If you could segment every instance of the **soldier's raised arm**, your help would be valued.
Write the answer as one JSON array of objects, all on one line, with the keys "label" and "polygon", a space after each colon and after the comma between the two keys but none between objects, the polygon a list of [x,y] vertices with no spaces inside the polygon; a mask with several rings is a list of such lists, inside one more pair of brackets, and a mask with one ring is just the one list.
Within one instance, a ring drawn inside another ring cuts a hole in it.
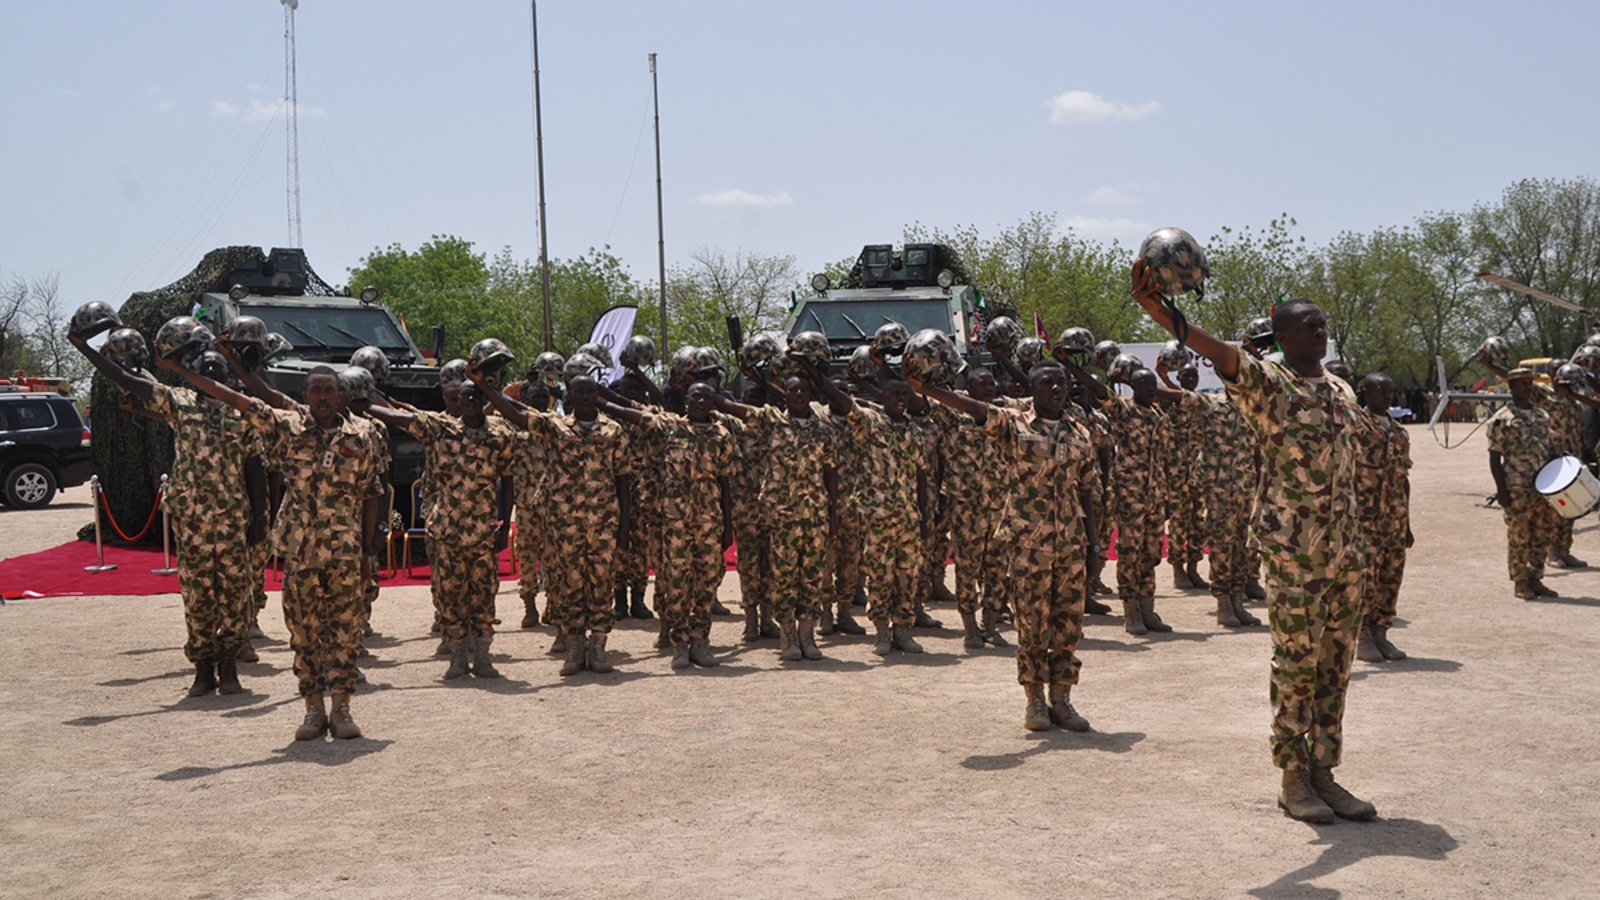
[{"label": "soldier's raised arm", "polygon": [[469,362],[466,373],[468,378],[478,390],[505,419],[519,429],[526,431],[529,427],[530,416],[527,408],[509,398],[479,369]]},{"label": "soldier's raised arm", "polygon": [[98,371],[125,393],[133,396],[143,403],[151,402],[154,392],[154,380],[150,378],[131,372],[88,345],[88,337],[69,333],[68,338],[73,345],[94,367]]},{"label": "soldier's raised arm", "polygon": [[295,404],[293,400],[261,377],[259,371],[245,368],[230,340],[223,338],[216,341],[216,348],[227,362],[230,368],[239,379],[249,394],[256,397],[276,409],[291,409]]},{"label": "soldier's raised arm", "polygon": [[[1209,359],[1220,377],[1231,382],[1237,378],[1239,369],[1239,350],[1235,345],[1220,340],[1192,323],[1187,323],[1186,345],[1197,353]],[[1168,310],[1162,305],[1160,290],[1155,278],[1143,259],[1138,259],[1133,262],[1130,293],[1133,298],[1159,326],[1176,336],[1174,323]]]},{"label": "soldier's raised arm", "polygon": [[195,389],[204,393],[224,403],[240,412],[248,411],[252,402],[251,397],[213,380],[197,372],[191,371],[172,359],[164,357],[157,357],[156,364],[177,374]]}]

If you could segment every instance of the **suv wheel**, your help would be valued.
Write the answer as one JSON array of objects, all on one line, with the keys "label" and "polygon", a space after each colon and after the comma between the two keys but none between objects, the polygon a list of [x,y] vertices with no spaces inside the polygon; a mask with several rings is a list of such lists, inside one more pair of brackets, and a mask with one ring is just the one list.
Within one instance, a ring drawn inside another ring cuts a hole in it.
[{"label": "suv wheel", "polygon": [[54,473],[46,466],[31,462],[18,465],[6,473],[4,484],[5,499],[10,506],[20,509],[37,509],[48,505],[58,489]]}]

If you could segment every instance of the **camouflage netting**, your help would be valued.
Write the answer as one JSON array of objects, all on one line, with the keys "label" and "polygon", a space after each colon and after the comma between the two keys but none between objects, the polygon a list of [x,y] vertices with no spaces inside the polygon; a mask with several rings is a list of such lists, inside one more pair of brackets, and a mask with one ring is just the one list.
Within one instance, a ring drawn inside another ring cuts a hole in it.
[{"label": "camouflage netting", "polygon": [[[89,399],[92,413],[94,468],[100,479],[107,502],[119,526],[131,535],[144,525],[155,502],[161,474],[170,472],[174,456],[171,430],[163,424],[122,411],[117,404],[120,392],[104,376],[94,377]],[[200,293],[228,291],[231,273],[240,266],[259,262],[266,258],[260,247],[232,246],[211,250],[190,274],[158,290],[133,293],[118,310],[123,324],[139,331],[152,347],[157,330],[170,318],[190,313]],[[332,295],[336,291],[308,268],[308,294]],[[108,522],[102,525],[106,543],[123,543]],[[140,543],[160,544],[160,528],[152,527]],[[159,368],[155,373],[162,383],[177,384],[177,379]],[[80,530],[79,539],[93,540],[93,523]]]}]

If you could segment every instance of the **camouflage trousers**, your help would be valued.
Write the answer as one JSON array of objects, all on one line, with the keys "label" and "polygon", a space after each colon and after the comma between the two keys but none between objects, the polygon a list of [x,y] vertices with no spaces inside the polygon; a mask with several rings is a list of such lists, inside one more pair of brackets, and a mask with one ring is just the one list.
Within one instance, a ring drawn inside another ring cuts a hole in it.
[{"label": "camouflage trousers", "polygon": [[577,539],[568,534],[565,552],[547,557],[545,587],[553,624],[562,634],[610,634],[614,624],[615,553],[614,530],[602,527]]},{"label": "camouflage trousers", "polygon": [[1116,506],[1114,493],[1110,486],[1105,485],[1095,499],[1095,514],[1099,531],[1096,542],[1103,548],[1110,548],[1112,544],[1113,517],[1110,512]]},{"label": "camouflage trousers", "polygon": [[868,616],[876,626],[895,625],[909,627],[914,624],[916,592],[924,563],[920,549],[923,543],[918,522],[910,513],[897,510],[903,514],[868,519],[865,524],[865,538],[862,563],[869,589]]},{"label": "camouflage trousers", "polygon": [[519,594],[526,609],[534,609],[536,597],[541,585],[544,565],[542,561],[547,555],[546,548],[550,546],[537,512],[530,512],[530,520],[522,520],[519,515],[514,551],[519,564]]},{"label": "camouflage trousers", "polygon": [[1403,540],[1382,543],[1374,551],[1370,560],[1363,602],[1363,617],[1368,628],[1387,629],[1391,627],[1397,610],[1397,601],[1403,577],[1406,555],[1406,549]]},{"label": "camouflage trousers", "polygon": [[923,565],[920,575],[916,599],[926,602],[937,585],[942,584],[951,552],[951,537],[950,532],[951,512],[950,501],[946,498],[940,497],[931,534],[922,541],[922,557]]},{"label": "camouflage trousers", "polygon": [[954,508],[952,531],[952,548],[956,570],[956,595],[958,611],[964,614],[976,612],[980,605],[992,609],[1000,609],[1008,557],[997,536],[1002,512],[993,505],[974,500],[958,500]]},{"label": "camouflage trousers", "polygon": [[765,523],[756,523],[747,518],[742,520],[736,520],[735,529],[737,545],[736,554],[736,566],[739,576],[741,595],[740,606],[746,610],[764,602],[770,602],[772,598],[772,553],[770,532]]},{"label": "camouflage trousers", "polygon": [[383,562],[380,554],[374,554],[366,557],[366,561],[370,574],[366,577],[363,588],[360,624],[364,628],[371,619],[372,610],[380,590],[380,577],[382,570]]},{"label": "camouflage trousers", "polygon": [[301,696],[322,692],[325,688],[337,692],[354,692],[356,683],[355,661],[361,641],[359,612],[362,588],[361,560],[357,558],[330,562],[316,569],[286,570],[283,595],[284,613],[294,657],[293,667]]},{"label": "camouflage trousers", "polygon": [[177,568],[187,634],[184,650],[187,660],[198,665],[235,657],[246,641],[251,618],[251,594],[247,582],[253,570],[242,530],[229,537],[220,537],[203,523],[178,520],[174,525],[177,554]]},{"label": "camouflage trousers", "polygon": [[709,638],[713,602],[726,570],[726,564],[721,545],[722,522],[717,516],[703,516],[679,519],[664,532],[660,566],[657,572],[656,595],[662,623],[671,644],[680,645]]},{"label": "camouflage trousers", "polygon": [[791,619],[812,620],[820,618],[823,605],[831,600],[829,536],[826,516],[778,523],[772,534],[773,596],[775,615],[780,623]]},{"label": "camouflage trousers", "polygon": [[832,559],[833,573],[832,598],[838,604],[852,604],[856,593],[864,584],[862,561],[865,539],[864,525],[858,515],[841,508],[839,513],[838,530],[832,539],[833,549]]},{"label": "camouflage trousers", "polygon": [[436,574],[433,583],[440,610],[443,637],[453,646],[468,636],[486,637],[493,634],[495,618],[495,599],[499,578],[498,558],[492,543],[480,545],[456,546],[436,543],[431,548],[433,569]]},{"label": "camouflage trousers", "polygon": [[1575,520],[1563,517],[1556,513],[1555,526],[1552,538],[1552,546],[1547,553],[1559,556],[1570,554],[1573,544],[1573,529]]},{"label": "camouflage trousers", "polygon": [[1336,767],[1340,761],[1345,700],[1361,614],[1361,601],[1365,575],[1360,564],[1365,560],[1353,551],[1344,559],[1324,562],[1322,568],[1311,568],[1288,551],[1265,549],[1262,554],[1273,647],[1269,695],[1274,710],[1270,747],[1277,767]]},{"label": "camouflage trousers", "polygon": [[1010,581],[1018,644],[1017,656],[1018,682],[1023,685],[1046,684],[1072,685],[1078,683],[1081,663],[1075,652],[1083,634],[1083,618],[1087,575],[1084,546],[1078,542],[1067,554],[1050,547],[1029,546],[1025,535],[1012,558]]},{"label": "camouflage trousers", "polygon": [[1115,512],[1117,528],[1116,548],[1117,554],[1116,578],[1119,598],[1124,601],[1155,597],[1155,571],[1160,561],[1163,512],[1153,505],[1124,503]]},{"label": "camouflage trousers", "polygon": [[249,571],[250,612],[251,620],[264,608],[267,600],[265,585],[266,573],[272,553],[270,540],[264,540],[248,547]]},{"label": "camouflage trousers", "polygon": [[1180,479],[1175,489],[1178,493],[1167,524],[1168,538],[1168,562],[1187,567],[1203,559],[1206,533],[1203,494],[1190,479]]},{"label": "camouflage trousers", "polygon": [[1503,517],[1507,528],[1508,548],[1508,572],[1513,583],[1542,578],[1546,560],[1554,540],[1559,516],[1541,496],[1536,496],[1514,501],[1511,506],[1503,510]]},{"label": "camouflage trousers", "polygon": [[1251,580],[1252,568],[1249,548],[1249,509],[1240,505],[1235,491],[1228,486],[1212,490],[1207,503],[1206,530],[1210,547],[1210,583],[1213,596],[1224,599],[1244,594]]},{"label": "camouflage trousers", "polygon": [[643,590],[648,582],[649,573],[656,556],[653,537],[660,530],[652,528],[646,516],[639,515],[637,509],[630,521],[629,543],[626,550],[619,550],[616,555],[617,567],[615,587]]}]

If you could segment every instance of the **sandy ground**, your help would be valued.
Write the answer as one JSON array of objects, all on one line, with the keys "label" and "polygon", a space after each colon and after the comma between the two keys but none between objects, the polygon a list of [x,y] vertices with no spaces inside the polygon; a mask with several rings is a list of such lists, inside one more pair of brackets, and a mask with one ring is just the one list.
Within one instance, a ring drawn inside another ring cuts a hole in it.
[{"label": "sandy ground", "polygon": [[[1413,655],[1405,664],[1355,664],[1341,779],[1380,806],[1381,822],[1310,827],[1280,815],[1266,742],[1268,634],[1227,632],[1210,622],[1208,596],[1174,592],[1163,567],[1160,606],[1176,635],[1132,639],[1110,618],[1090,620],[1078,706],[1095,724],[1094,734],[1025,733],[1013,659],[997,650],[968,654],[954,631],[925,635],[926,657],[879,662],[863,638],[823,642],[827,663],[781,666],[771,644],[736,648],[739,624],[719,619],[713,636],[727,663],[715,670],[675,676],[650,647],[654,626],[630,623],[614,637],[619,673],[560,680],[546,633],[509,631],[495,645],[506,681],[445,683],[427,631],[431,609],[424,589],[386,590],[376,613],[370,688],[354,704],[365,740],[294,743],[300,712],[275,594],[260,664],[243,666],[246,694],[187,701],[179,598],[78,598],[15,602],[0,611],[0,895],[304,896],[338,890],[343,895],[768,896],[805,889],[815,896],[1115,895],[1120,896],[1593,896],[1600,867],[1600,778],[1594,661],[1600,648],[1600,570],[1552,574],[1560,600],[1520,603],[1509,593],[1500,514],[1478,506],[1489,491],[1483,437],[1447,454],[1421,428],[1414,429],[1416,534],[1395,640]],[[0,513],[7,555],[54,545],[85,520],[81,490],[44,513]],[[1577,551],[1600,564],[1600,541],[1586,519]],[[499,597],[509,623],[521,612],[513,589]]]}]

